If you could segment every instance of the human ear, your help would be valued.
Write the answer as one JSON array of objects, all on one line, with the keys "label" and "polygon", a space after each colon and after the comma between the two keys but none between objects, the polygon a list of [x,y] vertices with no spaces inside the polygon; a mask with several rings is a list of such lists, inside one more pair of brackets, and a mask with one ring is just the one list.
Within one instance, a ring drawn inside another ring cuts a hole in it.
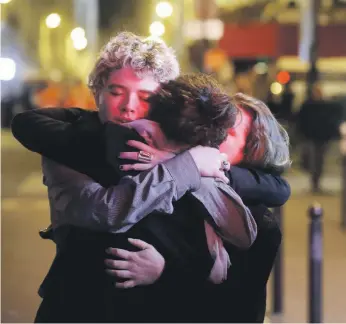
[{"label": "human ear", "polygon": [[230,128],[228,131],[228,135],[233,136],[234,137],[236,133],[235,134],[235,129],[234,128]]}]

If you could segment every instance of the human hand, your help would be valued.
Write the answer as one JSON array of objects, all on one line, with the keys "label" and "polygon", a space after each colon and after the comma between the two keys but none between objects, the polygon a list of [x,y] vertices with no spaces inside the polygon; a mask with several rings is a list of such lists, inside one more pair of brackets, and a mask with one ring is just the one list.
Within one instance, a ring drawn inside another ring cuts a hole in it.
[{"label": "human hand", "polygon": [[[189,149],[189,151],[202,177],[211,177],[218,178],[225,182],[225,183],[229,183],[229,179],[224,175],[224,170],[229,170],[229,164],[227,161],[227,156],[224,154],[219,152],[219,150],[214,148],[208,147],[198,146],[193,148]],[[225,165],[224,162],[227,162],[227,166]]]},{"label": "human hand", "polygon": [[[125,171],[134,170],[140,171],[147,170],[152,168],[158,164],[163,162],[174,157],[176,154],[169,152],[165,151],[161,151],[141,142],[133,140],[131,140],[126,143],[130,146],[136,148],[140,150],[140,152],[123,152],[120,153],[119,158],[133,160],[143,162],[141,163],[121,165],[121,169]],[[141,152],[147,154],[149,153],[148,158],[148,162],[141,160],[140,153]]]},{"label": "human hand", "polygon": [[105,263],[109,269],[105,271],[112,276],[123,279],[127,279],[126,281],[117,283],[114,285],[118,288],[131,288],[140,285],[149,285],[155,282],[160,276],[163,271],[165,265],[165,261],[162,255],[151,245],[141,240],[128,238],[129,242],[142,250],[135,252],[133,252],[121,249],[109,248],[106,251],[107,253],[120,258],[124,260],[105,259]]}]

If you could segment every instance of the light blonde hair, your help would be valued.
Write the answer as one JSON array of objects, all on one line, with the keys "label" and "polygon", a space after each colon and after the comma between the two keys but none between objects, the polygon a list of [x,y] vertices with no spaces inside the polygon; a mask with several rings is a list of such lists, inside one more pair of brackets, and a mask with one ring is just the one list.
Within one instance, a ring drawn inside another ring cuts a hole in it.
[{"label": "light blonde hair", "polygon": [[266,169],[275,171],[281,173],[291,166],[289,147],[289,137],[287,132],[281,124],[279,123],[265,103],[257,99],[242,93],[237,93],[232,98],[233,103],[237,106],[250,112],[254,118],[247,139],[243,163],[247,165],[257,166]]},{"label": "light blonde hair", "polygon": [[130,32],[121,32],[107,43],[102,49],[92,71],[89,76],[89,80],[88,85],[94,96],[97,102],[100,93],[107,81],[111,72],[115,69],[120,69],[126,66],[130,66],[138,77],[150,75],[159,83],[165,83],[178,77],[180,72],[179,68],[179,64],[172,48],[168,47],[162,40],[155,38],[142,38]]}]

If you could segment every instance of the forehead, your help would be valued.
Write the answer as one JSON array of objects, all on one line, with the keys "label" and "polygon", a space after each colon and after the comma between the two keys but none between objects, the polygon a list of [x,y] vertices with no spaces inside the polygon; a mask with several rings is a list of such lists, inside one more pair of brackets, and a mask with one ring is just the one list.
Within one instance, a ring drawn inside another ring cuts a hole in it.
[{"label": "forehead", "polygon": [[131,90],[137,91],[141,90],[146,91],[155,91],[159,87],[159,83],[155,81],[153,77],[149,75],[139,78],[131,67],[122,67],[124,68],[114,70],[110,73],[107,84],[108,86],[113,85],[118,85]]}]

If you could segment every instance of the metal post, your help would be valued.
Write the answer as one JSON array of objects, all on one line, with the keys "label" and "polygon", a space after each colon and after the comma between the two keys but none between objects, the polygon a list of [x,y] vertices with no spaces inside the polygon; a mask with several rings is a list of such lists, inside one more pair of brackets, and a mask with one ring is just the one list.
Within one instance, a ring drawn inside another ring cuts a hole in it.
[{"label": "metal post", "polygon": [[309,294],[308,298],[309,302],[309,323],[322,323],[322,256],[323,252],[322,243],[322,219],[323,211],[321,205],[314,203],[309,209],[310,224],[309,239]]},{"label": "metal post", "polygon": [[[280,247],[279,247],[274,265],[273,270],[273,313],[277,315],[278,314],[282,314],[283,310],[283,259],[282,255],[283,253],[283,243],[281,243]],[[273,212],[276,217],[277,221],[282,233],[283,233],[283,207],[278,207],[273,210]]]},{"label": "metal post", "polygon": [[340,212],[341,218],[341,228],[346,231],[346,122],[343,122],[340,126],[339,131],[340,129],[340,151],[342,159],[341,158],[342,164],[342,175],[341,177],[342,181],[342,185],[341,192],[342,190],[341,199],[341,208]]},{"label": "metal post", "polygon": [[312,37],[309,50],[309,55],[310,67],[307,76],[307,97],[311,100],[312,96],[313,85],[318,81],[319,77],[317,66],[318,52],[318,15],[320,3],[320,0],[312,0],[311,6],[310,11],[311,9],[311,19],[312,31],[311,35]]}]

